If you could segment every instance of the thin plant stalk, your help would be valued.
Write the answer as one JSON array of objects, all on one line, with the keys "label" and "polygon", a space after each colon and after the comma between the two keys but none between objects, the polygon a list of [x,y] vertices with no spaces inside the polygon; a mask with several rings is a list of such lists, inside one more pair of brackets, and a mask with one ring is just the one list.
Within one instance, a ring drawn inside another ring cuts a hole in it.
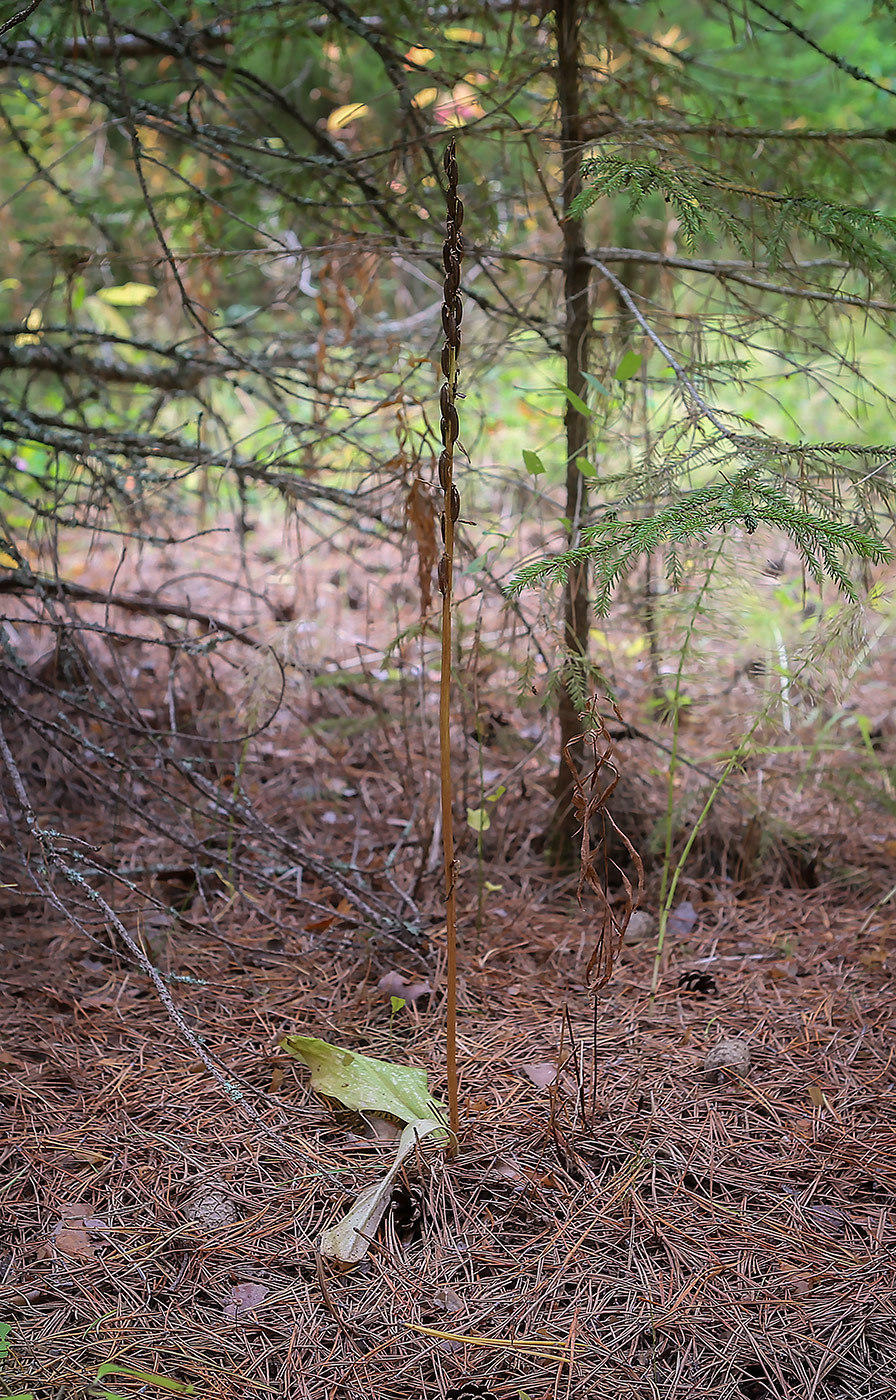
[{"label": "thin plant stalk", "polygon": [[[667,801],[666,806],[664,855],[659,902],[659,924],[650,991],[652,999],[657,992],[671,904],[682,868],[680,862],[673,873],[672,866],[672,851],[674,831],[675,783],[679,769],[680,720],[681,710],[680,701],[684,667],[689,654],[698,616],[722,555],[723,541],[719,540],[711,564],[706,571],[689,619],[685,635],[679,650],[673,697],[673,740],[667,780]],[[691,833],[687,848],[689,852],[697,829]],[[710,805],[715,798],[715,790]]]},{"label": "thin plant stalk", "polygon": [[446,236],[442,250],[445,271],[442,319],[445,341],[441,359],[442,381],[440,396],[442,448],[438,464],[439,483],[444,495],[444,508],[441,518],[444,547],[438,566],[438,581],[442,598],[439,726],[441,811],[446,892],[447,986],[446,1025],[446,1061],[450,1126],[455,1144],[459,1128],[459,1101],[457,1059],[457,869],[454,844],[451,751],[451,692],[453,569],[455,530],[461,501],[454,480],[454,446],[458,438],[457,391],[462,306],[459,290],[463,242],[462,237],[463,205],[457,196],[458,175],[454,139],[445,151],[444,168],[447,180],[446,203]]}]

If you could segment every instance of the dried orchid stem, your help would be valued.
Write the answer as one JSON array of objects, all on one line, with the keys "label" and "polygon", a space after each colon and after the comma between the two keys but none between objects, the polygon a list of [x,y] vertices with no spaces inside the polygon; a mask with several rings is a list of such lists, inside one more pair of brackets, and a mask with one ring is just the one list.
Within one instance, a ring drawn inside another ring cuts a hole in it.
[{"label": "dried orchid stem", "polygon": [[450,700],[453,563],[455,531],[461,500],[453,479],[454,450],[459,428],[456,404],[462,304],[459,293],[463,240],[461,234],[464,207],[457,195],[458,172],[453,138],[444,155],[444,168],[447,180],[446,203],[446,236],[442,250],[445,271],[442,319],[445,341],[441,357],[442,382],[440,390],[441,430],[442,447],[438,464],[439,484],[445,496],[441,521],[444,548],[437,568],[442,604],[439,737],[440,741],[440,786],[446,893],[447,961],[447,1006],[446,1045],[449,1121],[455,1139],[459,1129],[459,1107],[456,1022],[457,986],[457,864],[454,851],[450,733]]}]

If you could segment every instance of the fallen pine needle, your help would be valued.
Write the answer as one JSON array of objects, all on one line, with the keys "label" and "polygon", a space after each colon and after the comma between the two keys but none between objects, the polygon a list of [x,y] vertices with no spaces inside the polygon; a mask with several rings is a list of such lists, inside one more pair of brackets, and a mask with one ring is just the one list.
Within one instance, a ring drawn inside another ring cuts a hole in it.
[{"label": "fallen pine needle", "polygon": [[559,1357],[572,1359],[569,1339],[561,1340],[546,1340],[478,1337],[471,1335],[448,1332],[414,1323],[408,1322],[404,1325],[411,1330],[441,1339],[475,1346],[500,1348],[524,1354],[534,1354],[551,1358]]}]

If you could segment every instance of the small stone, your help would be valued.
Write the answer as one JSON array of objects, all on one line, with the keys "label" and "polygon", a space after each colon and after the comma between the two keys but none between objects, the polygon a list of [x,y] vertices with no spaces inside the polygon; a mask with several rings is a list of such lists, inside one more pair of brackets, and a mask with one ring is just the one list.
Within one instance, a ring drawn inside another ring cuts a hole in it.
[{"label": "small stone", "polygon": [[667,933],[670,938],[685,939],[693,930],[697,920],[697,912],[693,904],[689,901],[683,901],[670,913],[667,924]]},{"label": "small stone", "polygon": [[627,926],[624,937],[624,943],[642,942],[655,937],[657,930],[657,922],[654,916],[645,910],[636,910],[632,915]]},{"label": "small stone", "polygon": [[718,1083],[721,1079],[724,1071],[730,1071],[742,1077],[747,1077],[751,1066],[751,1059],[749,1046],[746,1040],[738,1038],[724,1038],[712,1047],[705,1058],[704,1070],[711,1082]]}]

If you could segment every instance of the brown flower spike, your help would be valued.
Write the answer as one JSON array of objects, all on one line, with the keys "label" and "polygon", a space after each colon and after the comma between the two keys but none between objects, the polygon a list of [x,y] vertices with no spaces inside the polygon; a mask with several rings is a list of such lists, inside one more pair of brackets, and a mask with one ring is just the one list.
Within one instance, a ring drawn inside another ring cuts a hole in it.
[{"label": "brown flower spike", "polygon": [[457,406],[458,364],[463,310],[459,290],[461,277],[463,205],[457,194],[458,174],[454,139],[443,156],[446,179],[446,235],[443,247],[444,276],[442,318],[445,341],[440,360],[443,381],[439,390],[441,447],[438,463],[438,479],[444,497],[441,521],[444,548],[438,564],[438,583],[442,598],[440,712],[439,722],[441,807],[446,888],[446,915],[447,943],[446,1054],[450,1127],[456,1136],[459,1124],[459,1107],[456,1050],[456,903],[457,869],[454,852],[450,738],[451,612],[455,527],[460,511],[460,496],[453,480],[454,450],[459,430]]}]

